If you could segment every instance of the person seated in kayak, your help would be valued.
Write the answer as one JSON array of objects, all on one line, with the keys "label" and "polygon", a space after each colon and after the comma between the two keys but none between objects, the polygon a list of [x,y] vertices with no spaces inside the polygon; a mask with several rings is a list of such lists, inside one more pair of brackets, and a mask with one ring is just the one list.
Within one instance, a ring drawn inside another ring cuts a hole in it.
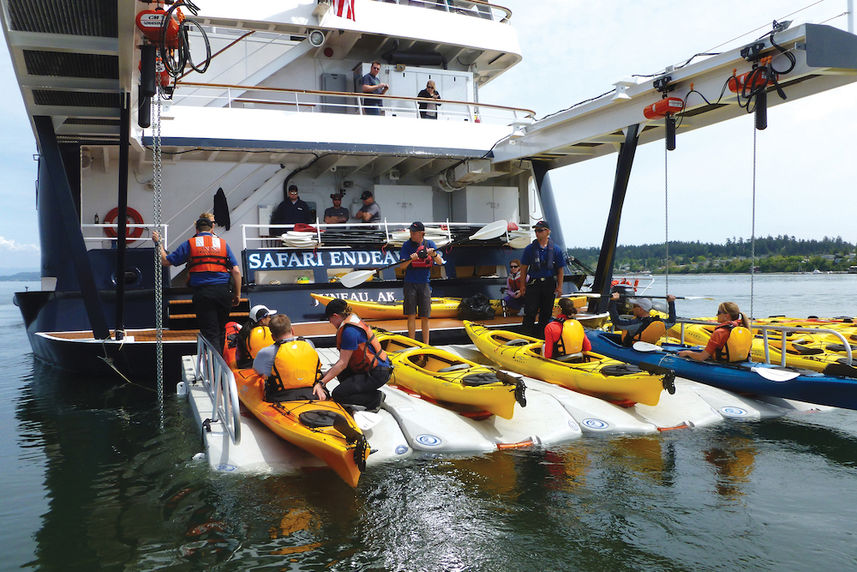
[{"label": "person seated in kayak", "polygon": [[676,355],[699,361],[704,361],[711,358],[723,362],[731,362],[746,361],[749,356],[752,344],[752,336],[749,322],[735,302],[723,302],[717,308],[717,320],[719,324],[714,330],[704,350],[700,351],[688,350],[682,350]]},{"label": "person seated in kayak", "polygon": [[285,314],[277,314],[269,319],[273,344],[261,349],[253,361],[253,369],[261,376],[265,378],[264,399],[271,402],[303,400],[315,400],[314,385],[321,377],[320,360],[314,345],[308,340],[294,336],[290,319]]},{"label": "person seated in kayak", "polygon": [[268,308],[263,305],[256,305],[249,311],[249,319],[242,327],[238,335],[237,364],[239,368],[248,368],[252,366],[253,360],[261,349],[269,346],[275,342],[269,328],[269,323],[272,317],[277,314],[277,310]]},{"label": "person seated in kayak", "polygon": [[371,328],[356,315],[342,298],[329,301],[325,309],[325,317],[336,329],[336,346],[339,351],[339,359],[315,385],[314,390],[317,397],[323,400],[327,395],[326,384],[336,376],[340,384],[331,393],[332,399],[340,404],[361,406],[367,409],[377,411],[383,402],[384,394],[379,390],[390,378],[392,371],[392,363]]},{"label": "person seated in kayak", "polygon": [[666,321],[657,316],[651,316],[652,302],[647,298],[633,298],[629,300],[632,305],[633,319],[623,319],[619,316],[617,307],[620,296],[619,292],[613,292],[608,305],[608,310],[614,328],[622,331],[622,344],[630,348],[637,340],[655,344],[676,321],[675,296],[669,294],[667,298],[669,315]]},{"label": "person seated in kayak", "polygon": [[591,344],[586,336],[581,324],[575,318],[577,311],[572,300],[568,298],[561,298],[558,303],[561,312],[545,327],[545,341],[543,349],[543,357],[550,359],[559,359],[565,356],[591,351]]}]

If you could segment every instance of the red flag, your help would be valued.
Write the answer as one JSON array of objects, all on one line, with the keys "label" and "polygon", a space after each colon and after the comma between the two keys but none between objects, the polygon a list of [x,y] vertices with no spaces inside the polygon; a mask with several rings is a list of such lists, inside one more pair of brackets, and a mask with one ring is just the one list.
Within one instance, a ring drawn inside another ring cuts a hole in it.
[{"label": "red flag", "polygon": [[354,0],[334,0],[334,4],[335,12],[338,17],[344,17],[356,21],[354,6]]}]

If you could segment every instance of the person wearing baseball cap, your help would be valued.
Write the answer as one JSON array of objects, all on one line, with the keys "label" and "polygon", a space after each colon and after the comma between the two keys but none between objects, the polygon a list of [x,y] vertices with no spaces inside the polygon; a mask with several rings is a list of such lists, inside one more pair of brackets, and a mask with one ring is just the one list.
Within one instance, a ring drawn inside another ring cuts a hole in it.
[{"label": "person wearing baseball cap", "polygon": [[334,193],[330,195],[333,206],[329,207],[325,209],[323,219],[325,224],[329,224],[346,223],[350,217],[348,209],[342,206],[343,193]]},{"label": "person wearing baseball cap", "polygon": [[321,401],[327,398],[326,384],[336,377],[340,383],[330,395],[333,400],[344,405],[354,405],[377,411],[384,400],[384,393],[378,390],[390,379],[392,372],[392,363],[371,328],[355,314],[345,300],[337,298],[330,301],[325,308],[325,317],[336,330],[336,344],[340,357],[314,386],[314,393]]},{"label": "person wearing baseball cap", "polygon": [[256,305],[251,308],[247,319],[237,334],[237,364],[239,368],[249,368],[260,350],[274,343],[274,339],[269,328],[271,318],[277,314],[277,310],[268,308],[264,305]]},{"label": "person wearing baseball cap", "polygon": [[[552,318],[555,297],[561,297],[563,290],[564,269],[567,263],[565,252],[550,239],[550,225],[543,219],[532,226],[537,238],[524,249],[521,259],[521,276],[526,276],[526,280],[522,285],[520,290],[525,301],[523,324],[524,329],[536,337],[543,338],[545,328]],[[538,326],[534,325],[536,314],[538,314]]]},{"label": "person wearing baseball cap", "polygon": [[619,316],[618,311],[619,292],[614,291],[608,304],[608,309],[614,329],[620,330],[623,345],[630,347],[637,341],[642,341],[650,343],[656,343],[664,336],[666,332],[676,321],[675,296],[669,294],[667,298],[669,315],[665,322],[660,316],[651,316],[652,304],[651,299],[643,297],[628,298],[628,302],[631,306],[632,319],[625,319]]},{"label": "person wearing baseball cap", "polygon": [[431,313],[431,294],[430,279],[432,266],[436,264],[441,265],[443,261],[438,252],[436,244],[431,240],[425,240],[425,225],[418,220],[409,225],[410,239],[404,242],[400,250],[400,260],[409,261],[404,272],[403,296],[404,298],[403,311],[408,321],[409,338],[415,339],[416,317],[419,312],[421,322],[422,342],[429,345],[429,320]]},{"label": "person wearing baseball cap", "polygon": [[373,194],[371,191],[366,190],[361,193],[360,198],[363,202],[363,206],[359,209],[354,218],[366,223],[372,223],[379,222],[381,218],[381,213],[379,205],[375,202]]},{"label": "person wearing baseball cap", "polygon": [[[290,184],[284,200],[280,202],[270,216],[270,225],[292,225],[300,223],[307,224],[311,223],[311,210],[308,204],[299,198],[299,192],[296,184]],[[285,229],[280,229],[271,232],[280,233]],[[284,180],[284,190],[286,184]]]}]

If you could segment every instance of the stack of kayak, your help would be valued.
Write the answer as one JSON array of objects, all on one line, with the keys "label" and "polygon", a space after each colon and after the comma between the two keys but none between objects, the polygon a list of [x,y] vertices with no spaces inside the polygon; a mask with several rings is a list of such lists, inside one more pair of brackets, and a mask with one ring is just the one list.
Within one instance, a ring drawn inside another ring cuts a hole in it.
[{"label": "stack of kayak", "polygon": [[[848,363],[844,347],[838,337],[821,332],[817,334],[801,332],[787,334],[785,344],[785,364],[790,367],[820,372],[832,376],[857,377],[857,368]],[[717,324],[684,324],[684,342],[703,346],[707,344]],[[782,364],[783,346],[782,335],[774,331],[768,331],[767,354],[771,363]],[[751,349],[751,360],[759,362],[766,362],[766,342],[760,330],[756,330]],[[680,336],[679,326],[675,325],[670,332],[675,338]],[[778,324],[799,327],[806,326],[789,324]],[[857,347],[851,347],[853,352]]]},{"label": "stack of kayak", "polygon": [[771,396],[857,410],[857,379],[831,376],[812,371],[781,367],[765,363],[743,362],[726,363],[711,361],[701,362],[677,356],[677,351],[702,348],[685,344],[665,343],[660,346],[638,342],[632,347],[622,345],[618,334],[592,330],[587,333],[594,351],[642,367],[660,367],[673,370],[677,376],[738,393]]},{"label": "stack of kayak", "polygon": [[585,352],[575,361],[564,362],[557,359],[547,359],[542,354],[543,341],[513,332],[489,329],[465,320],[465,330],[478,349],[487,357],[505,369],[562,386],[583,393],[610,401],[641,403],[647,405],[657,405],[662,391],[666,387],[672,390],[672,375],[662,376],[648,373],[640,368],[591,352]]},{"label": "stack of kayak", "polygon": [[356,487],[361,473],[365,468],[369,450],[365,437],[348,412],[339,404],[331,400],[320,401],[310,400],[271,402],[264,400],[264,379],[251,369],[234,370],[239,397],[245,407],[268,428],[281,438],[297,446],[322,460],[352,487]]},{"label": "stack of kayak", "polygon": [[525,386],[522,380],[491,368],[464,359],[448,351],[423,344],[404,336],[379,333],[378,339],[393,363],[392,383],[439,403],[467,407],[466,413],[476,413],[487,412],[506,419],[512,418],[516,401],[522,406],[526,405]]}]

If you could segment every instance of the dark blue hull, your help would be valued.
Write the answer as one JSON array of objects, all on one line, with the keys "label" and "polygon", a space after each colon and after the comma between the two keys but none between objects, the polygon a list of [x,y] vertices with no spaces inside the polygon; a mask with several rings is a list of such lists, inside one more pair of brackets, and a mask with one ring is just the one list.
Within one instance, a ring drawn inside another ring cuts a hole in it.
[{"label": "dark blue hull", "polygon": [[857,380],[825,375],[800,369],[800,375],[787,381],[771,381],[750,369],[754,367],[778,369],[782,368],[761,363],[743,362],[732,364],[709,362],[699,362],[677,356],[675,352],[691,347],[674,344],[664,344],[663,351],[643,352],[621,345],[618,335],[593,330],[586,332],[595,352],[643,367],[659,367],[673,370],[677,376],[741,394],[763,395],[798,400],[806,402],[850,409],[857,409]]}]

